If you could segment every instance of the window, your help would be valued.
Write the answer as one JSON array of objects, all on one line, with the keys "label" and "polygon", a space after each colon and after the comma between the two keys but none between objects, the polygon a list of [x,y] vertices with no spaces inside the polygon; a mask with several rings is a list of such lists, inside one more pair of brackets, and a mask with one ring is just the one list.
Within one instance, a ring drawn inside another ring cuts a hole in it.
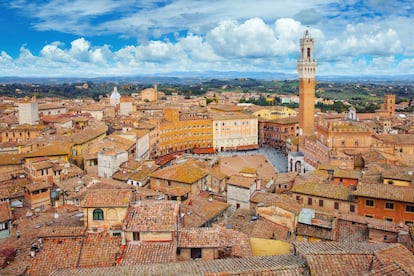
[{"label": "window", "polygon": [[386,202],[385,205],[385,209],[394,210],[394,203],[390,202]]},{"label": "window", "polygon": [[338,210],[339,208],[339,203],[338,202],[334,202],[334,209]]},{"label": "window", "polygon": [[140,233],[138,232],[133,232],[133,240],[135,241],[139,241],[140,239]]},{"label": "window", "polygon": [[392,222],[393,220],[393,218],[387,218],[389,217],[385,218],[385,221],[389,221]]},{"label": "window", "polygon": [[406,205],[406,212],[414,212],[414,205]]},{"label": "window", "polygon": [[191,258],[194,259],[201,259],[202,257],[202,252],[201,248],[191,248]]},{"label": "window", "polygon": [[4,223],[0,223],[0,231],[7,230],[9,227],[9,223],[7,222],[2,222]]},{"label": "window", "polygon": [[319,207],[323,207],[324,203],[324,201],[323,200],[319,200]]},{"label": "window", "polygon": [[374,201],[372,200],[366,200],[365,206],[368,207],[374,207]]},{"label": "window", "polygon": [[93,220],[104,220],[104,214],[102,209],[95,209],[93,212]]},{"label": "window", "polygon": [[387,235],[384,235],[383,239],[384,239],[385,242],[388,238]]},{"label": "window", "polygon": [[312,205],[312,198],[308,198],[308,205]]},{"label": "window", "polygon": [[372,218],[374,217],[371,215],[365,215],[365,217]]},{"label": "window", "polygon": [[408,225],[413,225],[413,221],[405,221],[405,224]]}]

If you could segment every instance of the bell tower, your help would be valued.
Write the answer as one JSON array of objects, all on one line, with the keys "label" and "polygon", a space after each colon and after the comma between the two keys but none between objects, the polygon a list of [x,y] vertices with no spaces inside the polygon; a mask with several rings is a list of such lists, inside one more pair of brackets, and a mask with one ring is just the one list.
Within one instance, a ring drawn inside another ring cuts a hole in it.
[{"label": "bell tower", "polygon": [[310,136],[314,134],[314,127],[315,93],[315,85],[316,61],[314,58],[314,41],[311,37],[308,30],[306,30],[303,37],[300,40],[301,56],[297,63],[297,67],[299,78],[299,126],[303,135]]}]

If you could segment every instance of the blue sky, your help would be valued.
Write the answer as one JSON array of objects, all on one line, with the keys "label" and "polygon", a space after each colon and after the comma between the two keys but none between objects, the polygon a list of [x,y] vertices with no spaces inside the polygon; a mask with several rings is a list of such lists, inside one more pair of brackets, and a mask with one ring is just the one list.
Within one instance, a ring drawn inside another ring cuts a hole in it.
[{"label": "blue sky", "polygon": [[201,74],[206,71],[270,72],[296,74],[296,63],[299,53],[299,40],[305,29],[309,29],[315,40],[315,54],[318,64],[317,75],[389,75],[414,74],[414,0],[374,0],[360,1],[298,0],[292,1],[280,0],[200,0],[196,1],[182,0],[157,1],[147,0],[138,1],[130,0],[18,0],[10,1],[0,0],[1,15],[0,20],[0,32],[2,36],[0,47],[0,76],[74,76],[85,77],[154,74],[168,75],[174,72],[193,72]]}]

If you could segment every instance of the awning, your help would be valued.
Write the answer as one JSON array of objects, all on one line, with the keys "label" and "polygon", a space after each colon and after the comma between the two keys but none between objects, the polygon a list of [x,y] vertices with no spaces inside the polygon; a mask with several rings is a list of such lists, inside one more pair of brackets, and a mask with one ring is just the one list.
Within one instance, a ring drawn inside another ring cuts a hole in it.
[{"label": "awning", "polygon": [[238,146],[237,145],[236,150],[254,150],[259,148],[258,144],[253,144],[255,145],[246,145]]},{"label": "awning", "polygon": [[211,154],[215,153],[215,152],[214,148],[195,148],[194,150],[193,148],[193,153],[196,154]]}]

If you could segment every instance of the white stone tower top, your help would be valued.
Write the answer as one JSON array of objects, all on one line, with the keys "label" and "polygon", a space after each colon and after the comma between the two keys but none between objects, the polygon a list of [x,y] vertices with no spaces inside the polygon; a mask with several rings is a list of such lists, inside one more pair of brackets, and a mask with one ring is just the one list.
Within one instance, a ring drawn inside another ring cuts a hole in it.
[{"label": "white stone tower top", "polygon": [[299,77],[300,78],[315,78],[316,68],[316,61],[314,58],[314,40],[310,35],[309,31],[307,29],[304,34],[303,38],[300,39],[301,55],[300,59],[298,61],[297,66]]},{"label": "white stone tower top", "polygon": [[121,96],[117,90],[117,87],[115,86],[113,91],[110,97],[110,103],[111,105],[115,105],[120,103],[120,100]]}]

